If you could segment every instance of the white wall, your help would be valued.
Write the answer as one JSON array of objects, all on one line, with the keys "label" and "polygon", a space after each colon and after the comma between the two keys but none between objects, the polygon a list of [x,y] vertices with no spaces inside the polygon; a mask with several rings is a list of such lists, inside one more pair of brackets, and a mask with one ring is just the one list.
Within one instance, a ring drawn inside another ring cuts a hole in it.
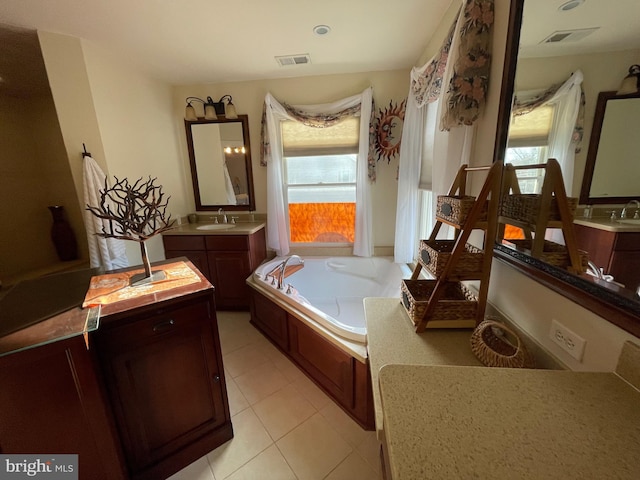
[{"label": "white wall", "polygon": [[[409,85],[409,70],[292,78],[209,85],[191,85],[174,87],[174,117],[181,126],[180,141],[181,156],[184,174],[190,179],[188,155],[183,120],[186,96],[196,96],[202,98],[209,96],[216,100],[225,94],[230,94],[239,114],[247,114],[249,118],[251,152],[257,212],[266,213],[266,168],[259,165],[259,157],[261,118],[265,95],[270,92],[280,101],[292,104],[309,104],[326,103],[359,93],[371,85],[374,90],[373,94],[377,110],[388,107],[390,99],[399,104],[407,96]],[[393,230],[390,226],[395,224],[395,208],[397,192],[397,183],[396,178],[398,158],[394,158],[388,165],[386,161],[377,162],[377,181],[372,187],[373,217],[373,234],[375,246],[392,246],[394,241]],[[195,210],[195,203],[189,186],[190,208]]]}]

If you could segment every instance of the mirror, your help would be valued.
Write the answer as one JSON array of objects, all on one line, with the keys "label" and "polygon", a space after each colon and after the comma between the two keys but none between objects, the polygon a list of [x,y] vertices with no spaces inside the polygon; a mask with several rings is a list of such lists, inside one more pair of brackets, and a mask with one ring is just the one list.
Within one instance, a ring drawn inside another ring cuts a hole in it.
[{"label": "mirror", "polygon": [[237,119],[220,118],[215,120],[200,119],[193,121],[185,120],[186,133],[196,210],[201,211],[222,209],[227,210],[255,210],[255,202],[250,149],[248,119],[248,115],[238,115]]},{"label": "mirror", "polygon": [[[640,298],[633,292],[588,275],[578,276],[503,245],[496,244],[494,250],[496,257],[549,288],[590,310],[636,336],[640,337]],[[536,42],[530,42],[532,32],[539,33],[579,27],[575,24],[560,25],[573,17],[567,12],[557,12],[558,2],[539,2],[528,0],[511,0],[505,65],[503,73],[494,156],[494,160],[504,160],[505,156],[510,120],[510,111],[515,85],[517,69],[527,62],[523,60],[522,54],[540,48],[545,35]],[[592,95],[593,99],[598,92],[618,87],[628,68],[637,58],[640,42],[637,26],[622,43],[602,47],[591,42],[592,52],[628,51],[628,60],[617,72],[617,83],[596,89]],[[590,21],[612,25],[607,31],[622,31],[628,17],[637,18],[636,12],[607,8],[606,2],[588,2],[591,8],[605,7],[604,11]],[[567,61],[558,57],[548,56],[539,55],[534,61],[530,59],[529,72],[545,68],[558,69],[559,62]],[[590,76],[585,72],[585,88],[592,88],[608,74],[606,67],[595,65],[589,71]],[[575,68],[580,68],[579,61],[587,62],[590,57],[589,51],[583,50],[581,59],[572,58]],[[585,114],[586,119],[595,114],[596,102],[592,99],[591,103],[586,105]],[[580,180],[583,174],[581,166],[576,162],[575,179]],[[577,42],[572,42],[572,54],[577,55]],[[639,8],[633,3],[625,3],[625,8]],[[538,8],[548,8],[541,15]],[[631,166],[629,162],[624,164],[627,171]],[[607,23],[606,18],[617,16]],[[595,79],[594,71],[600,75]],[[586,2],[579,8],[587,6]],[[594,34],[593,39],[600,38]],[[637,182],[638,175],[634,174]],[[550,85],[537,85],[543,87]]]},{"label": "mirror", "polygon": [[628,160],[637,157],[640,147],[640,137],[637,133],[638,123],[640,116],[640,94],[628,95],[618,95],[614,92],[600,92],[598,97],[580,197],[580,202],[584,204],[623,203],[640,198],[640,162]]}]

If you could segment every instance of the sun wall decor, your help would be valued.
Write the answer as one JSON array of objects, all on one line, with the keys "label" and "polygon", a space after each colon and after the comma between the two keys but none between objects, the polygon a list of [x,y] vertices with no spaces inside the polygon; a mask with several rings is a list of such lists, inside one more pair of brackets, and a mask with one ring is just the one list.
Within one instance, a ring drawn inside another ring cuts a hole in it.
[{"label": "sun wall decor", "polygon": [[387,108],[379,110],[376,116],[374,128],[375,134],[375,151],[377,156],[377,160],[386,159],[388,163],[398,155],[400,148],[405,112],[406,99],[399,104],[394,104],[391,100]]}]

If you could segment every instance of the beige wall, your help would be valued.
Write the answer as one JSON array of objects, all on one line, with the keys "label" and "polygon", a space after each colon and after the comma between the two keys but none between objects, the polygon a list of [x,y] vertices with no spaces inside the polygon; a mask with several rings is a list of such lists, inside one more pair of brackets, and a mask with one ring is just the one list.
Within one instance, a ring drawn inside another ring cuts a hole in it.
[{"label": "beige wall", "polygon": [[2,221],[0,232],[0,279],[9,282],[31,271],[46,269],[59,262],[50,234],[52,222],[52,217],[47,207],[51,205],[63,205],[66,212],[65,216],[75,232],[79,247],[79,257],[86,253],[81,216],[53,101],[50,95],[13,97],[4,95],[0,99],[0,150],[3,156],[0,165],[0,217]]},{"label": "beige wall", "polygon": [[[170,197],[168,210],[174,218],[185,215],[189,212],[185,177],[179,161],[178,135],[184,135],[177,129],[172,107],[172,93],[169,85],[152,79],[136,67],[89,42],[82,41],[82,48],[97,122],[103,145],[106,164],[111,177],[127,178],[132,182],[140,178],[157,178],[156,184],[163,186],[163,192]],[[146,242],[151,261],[165,259],[161,236],[157,236]],[[141,260],[139,244],[127,241],[127,255],[131,264],[140,264]]]},{"label": "beige wall", "polygon": [[[359,93],[371,85],[374,90],[373,94],[377,109],[387,108],[391,99],[397,104],[407,97],[409,83],[409,70],[374,72],[339,75],[304,77],[209,85],[195,85],[174,87],[174,116],[181,129],[179,137],[183,170],[190,179],[189,165],[183,120],[186,96],[196,96],[202,98],[209,96],[216,100],[225,94],[230,94],[239,114],[248,114],[249,120],[252,165],[256,198],[256,212],[266,212],[266,168],[259,165],[260,123],[265,95],[269,92],[280,101],[292,104],[309,104],[326,103]],[[397,192],[397,183],[396,178],[398,158],[394,158],[388,165],[386,161],[377,162],[377,181],[372,186],[373,218],[373,237],[375,246],[392,246],[394,241],[393,230],[390,226],[395,224],[395,208]],[[191,211],[195,208],[191,187],[189,187],[189,198]]]}]

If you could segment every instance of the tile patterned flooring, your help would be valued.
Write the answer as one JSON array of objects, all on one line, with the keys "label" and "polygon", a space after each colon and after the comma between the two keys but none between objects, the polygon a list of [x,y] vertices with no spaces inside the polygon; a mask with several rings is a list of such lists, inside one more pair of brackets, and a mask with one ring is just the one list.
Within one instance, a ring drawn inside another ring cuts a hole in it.
[{"label": "tile patterned flooring", "polygon": [[374,432],[365,431],[347,415],[285,356],[249,324],[249,312],[217,312],[234,438],[172,476],[171,480],[381,480],[378,452],[379,445]]}]

